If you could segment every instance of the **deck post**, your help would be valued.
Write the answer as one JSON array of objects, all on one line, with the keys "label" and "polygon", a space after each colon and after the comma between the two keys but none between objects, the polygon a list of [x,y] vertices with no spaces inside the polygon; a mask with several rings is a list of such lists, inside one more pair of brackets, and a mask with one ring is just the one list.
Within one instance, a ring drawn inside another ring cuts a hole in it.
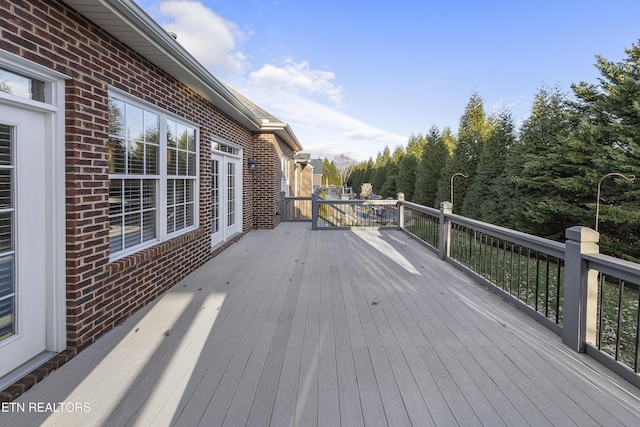
[{"label": "deck post", "polygon": [[319,207],[318,200],[320,197],[317,193],[313,193],[311,198],[312,200],[312,230],[317,230],[317,226]]},{"label": "deck post", "polygon": [[582,258],[582,254],[599,254],[599,233],[587,227],[576,226],[567,229],[565,233],[566,240],[564,298],[563,307],[563,325],[562,338],[564,343],[576,351],[585,352],[587,343],[595,343],[596,332],[597,298],[597,271],[588,269],[587,262]]},{"label": "deck post", "polygon": [[404,193],[398,193],[397,196],[398,204],[397,202],[398,210],[398,228],[400,229],[404,229],[404,206],[402,203],[405,199],[404,197]]},{"label": "deck post", "polygon": [[440,208],[440,220],[439,243],[439,255],[441,259],[445,259],[450,256],[450,246],[451,228],[451,224],[448,220],[446,215],[452,214],[452,209],[453,205],[449,202],[446,201],[441,203]]}]

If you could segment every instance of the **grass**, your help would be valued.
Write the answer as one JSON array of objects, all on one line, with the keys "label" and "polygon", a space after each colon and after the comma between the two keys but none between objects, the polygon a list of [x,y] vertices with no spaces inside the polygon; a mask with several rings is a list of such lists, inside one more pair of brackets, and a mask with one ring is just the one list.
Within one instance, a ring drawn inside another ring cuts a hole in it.
[{"label": "grass", "polygon": [[450,257],[480,276],[551,320],[558,324],[562,324],[562,310],[564,275],[564,261],[556,257],[479,232],[455,224],[452,230]]},{"label": "grass", "polygon": [[639,293],[638,285],[603,275],[599,275],[598,298],[598,331],[596,344],[599,349],[637,372],[638,368],[636,349],[638,342],[638,327]]}]

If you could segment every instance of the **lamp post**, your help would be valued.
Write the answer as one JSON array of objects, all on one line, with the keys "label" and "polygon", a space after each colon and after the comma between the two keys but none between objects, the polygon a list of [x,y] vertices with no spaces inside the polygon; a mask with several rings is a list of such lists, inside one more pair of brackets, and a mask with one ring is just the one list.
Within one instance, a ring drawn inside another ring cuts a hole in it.
[{"label": "lamp post", "polygon": [[600,200],[601,186],[602,181],[607,177],[612,176],[617,176],[621,177],[630,182],[635,180],[635,175],[631,175],[628,177],[620,173],[608,173],[601,177],[598,183],[597,192],[596,214],[595,217],[595,231],[598,231],[599,215]]},{"label": "lamp post", "polygon": [[451,204],[453,208],[454,200],[454,178],[457,176],[461,176],[465,178],[468,178],[468,176],[462,173],[455,173],[455,174],[451,176],[450,182],[451,200]]}]

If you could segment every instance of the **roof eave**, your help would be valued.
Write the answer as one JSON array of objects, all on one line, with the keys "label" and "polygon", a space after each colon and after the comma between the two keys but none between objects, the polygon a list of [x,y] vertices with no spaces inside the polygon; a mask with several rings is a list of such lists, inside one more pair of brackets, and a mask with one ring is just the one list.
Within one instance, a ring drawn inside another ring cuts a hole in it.
[{"label": "roof eave", "polygon": [[[132,0],[62,0],[67,4],[123,42],[163,70],[188,86],[238,122],[253,130],[259,130],[262,124],[260,119],[245,105],[241,102],[217,79],[199,63],[168,33]],[[120,20],[113,20],[114,15]]]},{"label": "roof eave", "polygon": [[260,131],[265,132],[273,132],[285,142],[294,152],[298,152],[303,150],[301,145],[297,138],[288,124],[284,123],[263,122]]}]

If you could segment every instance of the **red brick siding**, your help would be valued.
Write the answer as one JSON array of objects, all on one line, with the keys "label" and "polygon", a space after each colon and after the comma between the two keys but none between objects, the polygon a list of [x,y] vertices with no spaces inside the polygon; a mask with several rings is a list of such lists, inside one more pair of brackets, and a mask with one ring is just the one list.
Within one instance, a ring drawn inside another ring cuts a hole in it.
[{"label": "red brick siding", "polygon": [[255,137],[253,147],[253,155],[256,161],[256,169],[253,173],[253,199],[255,203],[254,210],[254,228],[274,228],[280,223],[281,191],[281,159],[283,155],[289,158],[294,158],[294,151],[273,134],[262,134]]},{"label": "red brick siding", "polygon": [[[211,222],[210,191],[210,142],[213,135],[243,147],[244,203],[243,230],[275,227],[280,219],[275,215],[280,186],[279,155],[283,152],[274,135],[258,135],[243,127],[211,104],[58,0],[0,0],[0,48],[72,77],[66,84],[65,112],[66,188],[66,230],[67,356],[85,347],[232,243],[212,251],[210,247]],[[109,262],[108,177],[108,91],[111,86],[196,124],[200,130],[200,225],[199,229],[112,263]],[[250,156],[258,159],[258,170],[252,174],[247,170],[246,161]]]}]

